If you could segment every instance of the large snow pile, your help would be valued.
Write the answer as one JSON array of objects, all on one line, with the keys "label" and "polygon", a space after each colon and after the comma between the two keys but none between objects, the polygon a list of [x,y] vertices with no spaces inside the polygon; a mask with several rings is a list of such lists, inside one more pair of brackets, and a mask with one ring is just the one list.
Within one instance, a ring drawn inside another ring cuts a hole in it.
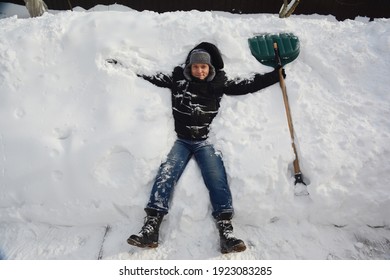
[{"label": "large snow pile", "polygon": [[[380,19],[370,22],[364,18],[339,22],[329,16],[293,16],[285,20],[269,14],[235,15],[219,12],[175,12],[160,14],[148,11],[140,12],[116,5],[96,7],[92,10],[52,11],[39,18],[28,18],[23,10],[23,17],[4,13],[0,21],[0,255],[4,259],[182,259],[390,259],[390,99],[389,90],[390,64],[390,19]],[[286,66],[286,81],[296,134],[302,172],[309,183],[310,197],[294,197],[290,166],[294,158],[280,88],[277,84],[257,93],[239,97],[224,97],[220,113],[213,123],[211,139],[223,154],[233,195],[236,214],[234,220],[235,234],[247,242],[248,248],[244,253],[224,255],[219,254],[218,233],[211,216],[208,194],[195,161],[191,161],[175,190],[170,212],[162,224],[159,248],[148,250],[131,247],[125,242],[129,235],[138,232],[143,222],[145,204],[157,169],[175,139],[168,90],[156,87],[137,77],[136,73],[170,73],[175,66],[182,63],[191,48],[202,41],[212,42],[220,48],[225,62],[225,70],[230,78],[248,78],[255,72],[267,72],[272,70],[256,61],[249,51],[247,39],[262,32],[292,32],[300,38],[301,52],[297,60]],[[121,60],[127,67],[114,66],[105,62],[108,57]]]}]

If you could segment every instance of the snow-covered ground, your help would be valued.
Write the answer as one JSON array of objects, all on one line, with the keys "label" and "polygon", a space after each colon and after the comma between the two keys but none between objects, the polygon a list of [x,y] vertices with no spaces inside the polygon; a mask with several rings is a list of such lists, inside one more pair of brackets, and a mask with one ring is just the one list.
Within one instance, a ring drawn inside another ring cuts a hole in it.
[{"label": "snow-covered ground", "polygon": [[[51,11],[40,18],[28,18],[28,11],[22,6],[2,5],[0,23],[0,259],[160,259],[237,260],[264,259],[269,260],[390,259],[390,96],[389,92],[390,62],[390,19],[380,19],[370,22],[364,18],[339,22],[330,16],[292,16],[286,20],[267,14],[237,15],[220,12],[175,12],[160,14],[148,11],[140,12],[121,6],[98,6],[88,11],[78,8],[73,11]],[[254,72],[266,72],[272,69],[260,64],[250,53],[247,40],[255,34],[262,33],[294,32],[301,41],[301,53],[297,59],[286,66],[286,82],[296,134],[302,172],[309,183],[310,197],[294,197],[290,167],[294,158],[280,88],[277,84],[257,93],[239,97],[224,97],[219,115],[213,123],[211,139],[223,154],[233,195],[236,214],[234,219],[235,233],[247,243],[248,249],[244,253],[223,255],[219,253],[218,234],[212,219],[208,195],[195,161],[191,161],[175,190],[170,213],[162,223],[159,248],[146,250],[132,247],[125,242],[129,235],[138,232],[143,222],[145,204],[157,169],[175,139],[168,90],[156,87],[137,77],[135,73],[171,72],[174,66],[181,64],[192,47],[202,41],[214,42],[222,52],[228,76],[246,78]],[[108,58],[118,58],[129,67],[120,69],[104,62]]]}]

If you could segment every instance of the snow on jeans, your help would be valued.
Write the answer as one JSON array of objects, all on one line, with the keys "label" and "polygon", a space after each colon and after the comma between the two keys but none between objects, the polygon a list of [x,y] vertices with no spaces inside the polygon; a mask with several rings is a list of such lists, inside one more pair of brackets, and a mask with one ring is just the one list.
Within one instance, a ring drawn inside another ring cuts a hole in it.
[{"label": "snow on jeans", "polygon": [[180,139],[179,137],[175,142],[167,157],[166,161],[161,164],[152,189],[147,207],[164,213],[168,213],[170,199],[175,185],[179,179],[192,156],[194,156],[200,169],[205,184],[209,192],[211,202],[213,209],[212,215],[216,217],[221,213],[233,213],[232,198],[227,179],[225,168],[220,154],[216,152],[213,146],[207,140],[195,141]]}]

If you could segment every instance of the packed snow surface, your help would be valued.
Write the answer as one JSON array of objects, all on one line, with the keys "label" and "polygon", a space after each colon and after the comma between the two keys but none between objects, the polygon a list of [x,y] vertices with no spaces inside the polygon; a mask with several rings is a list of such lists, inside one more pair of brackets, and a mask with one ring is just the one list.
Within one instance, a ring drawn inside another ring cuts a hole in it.
[{"label": "packed snow surface", "polygon": [[[5,259],[249,259],[321,259],[390,259],[390,96],[389,92],[390,62],[390,19],[380,19],[370,22],[364,18],[339,22],[332,16],[292,16],[286,19],[270,14],[235,15],[222,12],[180,11],[160,14],[149,11],[139,12],[119,5],[98,6],[91,10],[51,11],[38,18],[29,18],[25,7],[12,5],[2,9],[0,20],[0,258]],[[235,206],[234,234],[246,242],[248,249],[243,253],[220,255],[217,229],[212,218],[208,194],[195,161],[191,160],[176,188],[169,212],[161,226],[159,248],[147,250],[129,246],[126,242],[128,236],[139,231],[143,223],[145,205],[157,170],[175,140],[169,90],[155,87],[135,74],[170,73],[176,65],[183,63],[190,49],[202,41],[214,43],[221,49],[228,78],[250,78],[254,72],[264,73],[273,70],[259,63],[250,53],[247,39],[257,34],[291,32],[300,38],[299,58],[286,66],[286,80],[301,168],[310,193],[309,197],[295,197],[291,167],[294,158],[281,91],[278,83],[257,93],[236,97],[224,96],[219,114],[213,123],[210,139],[223,154]],[[106,63],[107,58],[121,60],[123,67]]]}]

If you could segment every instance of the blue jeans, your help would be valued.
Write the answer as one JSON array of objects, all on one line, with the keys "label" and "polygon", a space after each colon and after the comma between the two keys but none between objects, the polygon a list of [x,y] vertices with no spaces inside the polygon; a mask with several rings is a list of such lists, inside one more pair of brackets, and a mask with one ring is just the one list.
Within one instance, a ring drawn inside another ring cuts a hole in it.
[{"label": "blue jeans", "polygon": [[220,213],[229,213],[233,214],[232,197],[228,183],[225,168],[220,154],[216,152],[213,146],[207,140],[197,141],[186,140],[178,138],[175,142],[167,157],[166,161],[161,164],[153,186],[147,206],[147,208],[154,209],[165,214],[168,214],[169,204],[173,191],[174,187],[179,179],[192,156],[194,156],[200,168],[204,182],[209,192],[210,199],[213,210],[212,214],[216,219]]}]

